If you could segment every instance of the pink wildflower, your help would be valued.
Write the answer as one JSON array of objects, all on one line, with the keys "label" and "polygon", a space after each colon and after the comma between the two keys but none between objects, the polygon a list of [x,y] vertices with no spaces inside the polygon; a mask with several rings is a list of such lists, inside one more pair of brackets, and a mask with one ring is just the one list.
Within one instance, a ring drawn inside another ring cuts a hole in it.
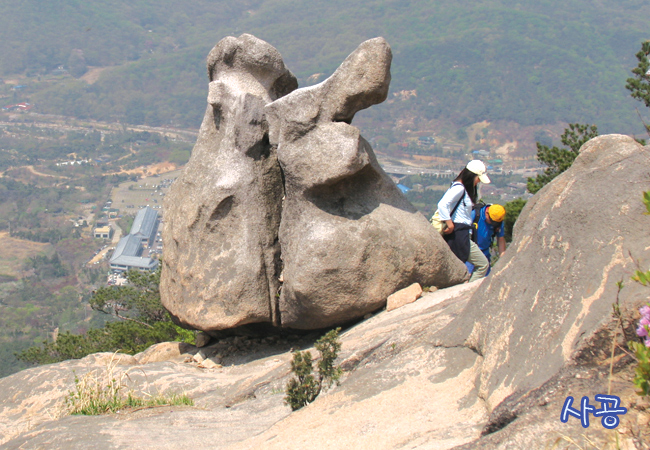
[{"label": "pink wildflower", "polygon": [[650,305],[645,305],[639,309],[641,316],[638,327],[636,332],[639,337],[644,337],[646,338],[644,343],[646,347],[650,347]]},{"label": "pink wildflower", "polygon": [[650,320],[650,307],[649,305],[645,305],[639,309],[639,311],[642,317],[642,319],[644,318]]}]

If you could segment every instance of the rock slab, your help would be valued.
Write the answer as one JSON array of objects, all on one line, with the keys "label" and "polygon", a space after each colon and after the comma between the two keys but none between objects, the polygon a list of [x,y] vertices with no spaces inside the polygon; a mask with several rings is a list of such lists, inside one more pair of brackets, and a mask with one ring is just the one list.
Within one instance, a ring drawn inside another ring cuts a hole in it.
[{"label": "rock slab", "polygon": [[419,298],[421,297],[423,291],[419,283],[415,283],[410,286],[392,294],[388,297],[387,302],[386,310],[391,311],[407,304],[415,302]]},{"label": "rock slab", "polygon": [[[128,371],[129,386],[137,395],[186,392],[196,403],[196,407],[168,407],[129,411],[97,417],[60,415],[66,393],[74,387],[74,374],[81,376],[90,371],[104,372],[113,354],[92,355],[87,358],[39,367],[0,379],[0,447],[7,450],[32,450],[50,448],[110,450],[115,449],[224,449],[371,448],[375,449],[418,448],[438,450],[572,448],[568,438],[587,447],[586,435],[592,448],[609,448],[615,437],[620,449],[648,448],[650,437],[647,427],[650,405],[639,401],[630,382],[631,371],[616,372],[609,386],[609,363],[595,367],[569,366],[540,388],[528,392],[522,401],[501,405],[511,415],[496,429],[488,429],[490,410],[477,389],[484,358],[469,348],[431,345],[435,335],[463,311],[474,292],[485,287],[480,283],[470,283],[425,294],[416,304],[390,312],[382,312],[341,334],[342,349],[337,363],[345,369],[341,384],[320,394],[316,401],[295,413],[283,402],[284,389],[290,375],[291,353],[288,348],[267,347],[258,349],[258,357],[250,357],[250,352],[226,357],[221,368],[205,369],[190,363],[157,362],[142,364],[126,357],[113,373],[114,377]],[[596,420],[587,431],[576,418],[564,424],[558,420],[565,397],[603,393],[610,387],[629,409],[618,430],[604,430]]]}]

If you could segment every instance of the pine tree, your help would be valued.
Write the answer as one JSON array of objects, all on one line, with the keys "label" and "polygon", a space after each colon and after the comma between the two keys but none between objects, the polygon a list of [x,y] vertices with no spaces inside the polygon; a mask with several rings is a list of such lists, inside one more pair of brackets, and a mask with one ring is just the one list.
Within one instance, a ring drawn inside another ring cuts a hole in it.
[{"label": "pine tree", "polygon": [[639,62],[638,66],[632,70],[634,77],[627,79],[626,88],[631,91],[631,96],[636,99],[643,102],[646,107],[650,107],[650,61],[647,59],[650,54],[650,41],[644,41],[640,51],[635,55]]},{"label": "pine tree", "polygon": [[[650,62],[648,58],[650,54],[650,41],[644,41],[642,44],[641,49],[636,55],[636,57],[639,62],[636,68],[631,70],[634,75],[633,79],[628,77],[626,87],[631,93],[632,97],[644,103],[646,107],[650,107]],[[644,127],[650,136],[650,126],[644,123]],[[643,145],[645,145],[645,140],[637,140]]]},{"label": "pine tree", "polygon": [[121,351],[125,353],[134,354],[142,351],[156,343],[168,341],[194,342],[194,333],[176,326],[160,301],[159,283],[160,277],[160,269],[149,274],[131,270],[127,274],[128,284],[124,286],[102,287],[95,291],[89,301],[91,308],[112,316],[119,320],[107,323],[104,327],[90,330],[83,334],[74,334],[68,331],[64,332],[53,342],[44,342],[15,354],[18,359],[33,364],[46,364],[71,359],[81,358],[92,353]]},{"label": "pine tree", "polygon": [[314,376],[312,356],[309,351],[294,351],[291,367],[295,377],[290,380],[286,387],[285,403],[291,407],[293,412],[314,401],[323,389],[327,389],[334,383],[338,383],[342,373],[342,369],[334,364],[334,360],[336,359],[341,348],[339,337],[340,327],[328,332],[315,342],[315,347],[321,356],[317,365],[318,374]]}]

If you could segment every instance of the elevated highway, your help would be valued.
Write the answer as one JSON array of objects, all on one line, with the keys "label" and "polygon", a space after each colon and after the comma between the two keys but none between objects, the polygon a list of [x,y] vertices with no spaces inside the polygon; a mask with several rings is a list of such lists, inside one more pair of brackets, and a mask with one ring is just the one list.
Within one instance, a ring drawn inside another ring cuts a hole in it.
[{"label": "elevated highway", "polygon": [[421,168],[406,166],[391,165],[385,164],[381,164],[381,166],[386,173],[396,175],[430,175],[440,177],[446,177],[451,178],[457,174],[453,172],[454,171],[441,169]]}]

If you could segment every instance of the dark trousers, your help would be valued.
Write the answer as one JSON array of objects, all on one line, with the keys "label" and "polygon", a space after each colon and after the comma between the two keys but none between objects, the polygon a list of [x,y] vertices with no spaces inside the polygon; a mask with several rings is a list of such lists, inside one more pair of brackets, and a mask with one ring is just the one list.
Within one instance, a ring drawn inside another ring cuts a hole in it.
[{"label": "dark trousers", "polygon": [[451,250],[462,262],[466,262],[468,260],[470,252],[470,231],[471,229],[470,225],[458,223],[454,223],[454,230],[452,233],[443,235],[443,237],[449,246]]}]

